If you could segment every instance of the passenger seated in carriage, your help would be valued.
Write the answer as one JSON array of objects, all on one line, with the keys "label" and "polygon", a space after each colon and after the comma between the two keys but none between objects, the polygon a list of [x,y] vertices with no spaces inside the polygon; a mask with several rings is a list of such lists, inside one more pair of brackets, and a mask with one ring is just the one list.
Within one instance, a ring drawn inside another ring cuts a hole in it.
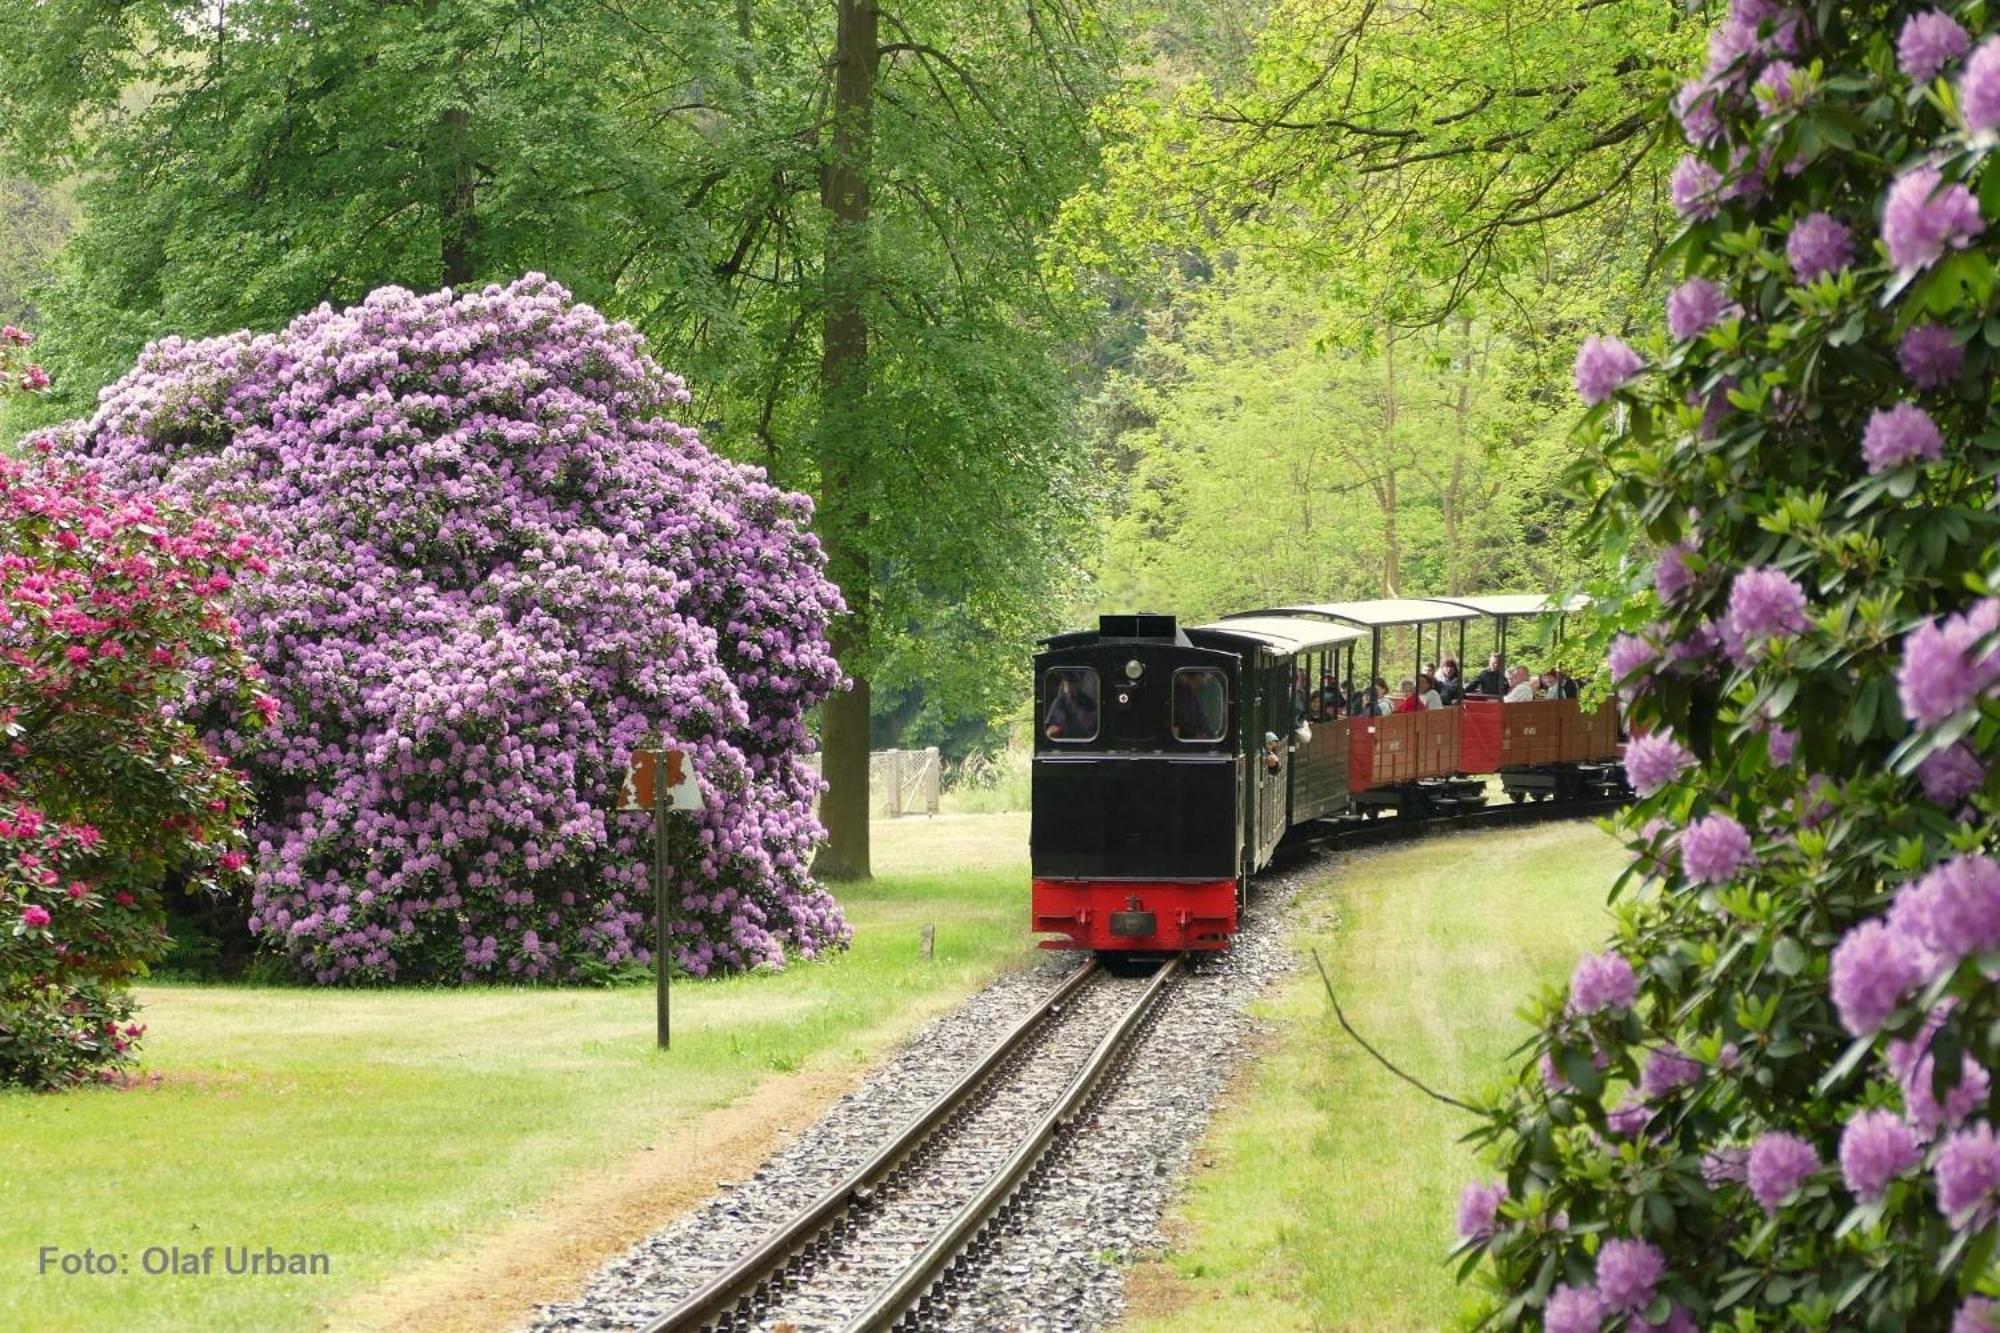
[{"label": "passenger seated in carriage", "polygon": [[1420,674],[1417,684],[1417,695],[1424,709],[1428,710],[1441,708],[1445,705],[1435,679],[1430,673]]},{"label": "passenger seated in carriage", "polygon": [[1532,701],[1536,697],[1533,681],[1525,668],[1516,665],[1507,672],[1507,680],[1510,686],[1502,701],[1507,704]]},{"label": "passenger seated in carriage", "polygon": [[1459,664],[1455,658],[1446,657],[1434,682],[1443,706],[1454,706],[1461,702],[1464,696],[1464,688],[1459,671]]},{"label": "passenger seated in carriage", "polygon": [[1408,713],[1422,711],[1425,705],[1417,693],[1415,681],[1410,678],[1403,678],[1400,683],[1398,692],[1392,708],[1393,713]]},{"label": "passenger seated in carriage", "polygon": [[1505,696],[1512,682],[1509,674],[1502,671],[1502,656],[1496,652],[1490,655],[1487,669],[1474,678],[1469,687],[1469,693],[1493,697]]}]

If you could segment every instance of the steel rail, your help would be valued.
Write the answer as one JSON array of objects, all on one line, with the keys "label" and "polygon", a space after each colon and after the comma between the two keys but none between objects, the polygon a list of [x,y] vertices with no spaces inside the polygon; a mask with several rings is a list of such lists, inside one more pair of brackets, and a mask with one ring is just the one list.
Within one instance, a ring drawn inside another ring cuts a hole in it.
[{"label": "steel rail", "polygon": [[849,1212],[866,1203],[879,1185],[956,1113],[1035,1032],[1099,971],[1099,963],[1091,958],[1047,994],[972,1066],[880,1149],[718,1275],[644,1327],[643,1333],[689,1333],[740,1313],[738,1307],[784,1277],[793,1258]]},{"label": "steel rail", "polygon": [[844,1333],[879,1333],[890,1329],[916,1306],[959,1256],[1007,1205],[1017,1189],[1062,1130],[1073,1124],[1144,1019],[1153,1012],[1168,983],[1176,976],[1186,955],[1177,955],[1162,963],[1139,997],[1107,1033],[1068,1086],[1060,1100],[1021,1141],[1007,1160],[934,1238],[862,1312],[844,1326]]}]

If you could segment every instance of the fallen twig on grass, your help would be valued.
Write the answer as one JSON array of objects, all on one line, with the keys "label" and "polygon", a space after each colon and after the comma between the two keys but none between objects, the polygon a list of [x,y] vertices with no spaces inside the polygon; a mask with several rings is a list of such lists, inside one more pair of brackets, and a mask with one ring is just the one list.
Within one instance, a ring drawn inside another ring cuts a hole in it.
[{"label": "fallen twig on grass", "polygon": [[1469,1104],[1433,1089],[1400,1068],[1374,1048],[1347,1020],[1337,1000],[1330,978],[1316,949],[1310,951],[1323,982],[1335,1015],[1340,1025],[1357,1044],[1387,1070],[1436,1101],[1476,1115],[1480,1111]]}]

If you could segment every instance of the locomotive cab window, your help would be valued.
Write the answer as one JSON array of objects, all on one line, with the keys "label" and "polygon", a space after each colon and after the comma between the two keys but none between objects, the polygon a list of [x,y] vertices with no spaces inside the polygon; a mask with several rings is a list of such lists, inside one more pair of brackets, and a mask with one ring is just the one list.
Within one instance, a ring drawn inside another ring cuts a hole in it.
[{"label": "locomotive cab window", "polygon": [[1050,740],[1062,743],[1088,742],[1096,738],[1099,729],[1100,693],[1098,673],[1093,669],[1085,667],[1052,667],[1045,672],[1043,731]]},{"label": "locomotive cab window", "polygon": [[1213,742],[1223,739],[1226,731],[1227,712],[1225,679],[1222,671],[1214,668],[1181,668],[1174,673],[1172,729],[1176,739],[1185,742]]}]

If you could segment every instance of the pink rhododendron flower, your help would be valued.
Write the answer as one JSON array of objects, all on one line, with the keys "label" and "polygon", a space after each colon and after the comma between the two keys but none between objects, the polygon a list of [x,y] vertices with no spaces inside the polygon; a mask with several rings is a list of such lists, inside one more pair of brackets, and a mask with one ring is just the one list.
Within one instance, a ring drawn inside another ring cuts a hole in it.
[{"label": "pink rhododendron flower", "polygon": [[1716,813],[1696,820],[1681,832],[1677,840],[1684,872],[1695,883],[1726,883],[1754,860],[1751,840],[1747,831],[1738,821],[1726,814]]},{"label": "pink rhododendron flower", "polygon": [[1570,1012],[1581,1014],[1630,1008],[1636,996],[1636,976],[1629,962],[1614,951],[1584,957],[1575,968],[1571,981]]},{"label": "pink rhododendron flower", "polygon": [[1871,415],[1863,435],[1862,452],[1871,474],[1916,461],[1934,461],[1942,455],[1943,445],[1941,434],[1928,413],[1913,404],[1902,402],[1885,409],[1878,409]]},{"label": "pink rhododendron flower", "polygon": [[28,929],[41,929],[50,926],[52,918],[48,910],[38,905],[30,904],[21,911],[21,921]]},{"label": "pink rhododendron flower", "polygon": [[1924,979],[1924,957],[1906,936],[1880,920],[1868,920],[1848,931],[1833,953],[1829,986],[1843,1025],[1855,1036],[1871,1034]]},{"label": "pink rhododendron flower", "polygon": [[1892,186],[1884,210],[1882,232],[1893,265],[1907,275],[1935,263],[1949,249],[1961,249],[1985,229],[1976,200],[1963,184],[1945,184],[1941,174],[1935,167],[1919,166],[1903,173]]},{"label": "pink rhododendron flower", "polygon": [[2000,628],[2000,600],[1987,597],[1963,613],[1920,625],[1906,637],[1897,676],[1899,694],[1905,715],[1920,726],[1933,727],[1962,710],[2000,683],[2000,646],[1978,652],[1979,643]]},{"label": "pink rhododendron flower", "polygon": [[1892,1181],[1918,1164],[1922,1155],[1915,1133],[1890,1111],[1876,1110],[1859,1113],[1848,1124],[1843,1133],[1839,1154],[1843,1175],[1849,1189],[1860,1201],[1867,1202],[1880,1198]]},{"label": "pink rhododendron flower", "polygon": [[1681,284],[1670,294],[1667,304],[1667,321],[1670,334],[1677,342],[1692,339],[1730,315],[1739,312],[1722,287],[1705,277],[1694,277]]},{"label": "pink rhododendron flower", "polygon": [[1913,326],[1902,336],[1897,349],[1897,361],[1906,376],[1919,388],[1935,390],[1955,381],[1963,369],[1964,351],[1951,330],[1934,322],[1927,321]]},{"label": "pink rhododendron flower", "polygon": [[1847,267],[1852,261],[1854,250],[1851,233],[1847,227],[1825,212],[1813,212],[1792,226],[1786,245],[1787,258],[1798,281],[1807,282]]},{"label": "pink rhododendron flower", "polygon": [[1941,10],[1931,9],[1912,16],[1901,27],[1896,46],[1899,69],[1915,82],[1928,82],[1969,48],[1969,35],[1955,20]]},{"label": "pink rhododendron flower", "polygon": [[1460,1199],[1457,1216],[1458,1233],[1464,1239],[1487,1239],[1496,1231],[1498,1209],[1508,1192],[1503,1182],[1484,1183],[1472,1182],[1466,1185]]},{"label": "pink rhododendron flower", "polygon": [[1820,1161],[1811,1145],[1795,1134],[1774,1131],[1763,1134],[1751,1146],[1747,1160],[1746,1177],[1751,1194],[1767,1212],[1773,1213],[1819,1169]]},{"label": "pink rhododendron flower", "polygon": [[1689,154],[1683,157],[1670,176],[1669,187],[1671,203],[1680,215],[1703,220],[1713,218],[1718,212],[1722,181],[1720,173],[1701,158]]},{"label": "pink rhododendron flower", "polygon": [[1618,338],[1593,336],[1584,340],[1577,354],[1574,370],[1574,382],[1578,394],[1587,405],[1595,406],[1607,400],[1642,368],[1642,363],[1636,352]]},{"label": "pink rhododendron flower", "polygon": [[1599,1252],[1596,1268],[1596,1286],[1605,1305],[1611,1312],[1628,1314],[1642,1311],[1652,1300],[1658,1284],[1666,1271],[1665,1257],[1657,1247],[1643,1240],[1612,1239],[1604,1242]]},{"label": "pink rhododendron flower", "polygon": [[1993,1214],[1995,1201],[2000,1199],[2000,1144],[1989,1124],[1981,1122],[1956,1133],[1946,1140],[1936,1159],[1935,1176],[1939,1209],[1958,1226],[1989,1220]]},{"label": "pink rhododendron flower", "polygon": [[1575,1287],[1565,1283],[1555,1287],[1549,1298],[1544,1314],[1545,1333],[1600,1333],[1607,1312],[1603,1301],[1594,1286]]},{"label": "pink rhododendron flower", "polygon": [[1664,731],[1635,737],[1626,745],[1624,765],[1628,781],[1639,795],[1648,796],[1670,783],[1682,772],[1694,764],[1695,756],[1671,736],[1671,732]]},{"label": "pink rhododendron flower", "polygon": [[1989,38],[1975,50],[1967,61],[1958,86],[1958,105],[1969,131],[1977,135],[2000,127],[2000,40]]}]

